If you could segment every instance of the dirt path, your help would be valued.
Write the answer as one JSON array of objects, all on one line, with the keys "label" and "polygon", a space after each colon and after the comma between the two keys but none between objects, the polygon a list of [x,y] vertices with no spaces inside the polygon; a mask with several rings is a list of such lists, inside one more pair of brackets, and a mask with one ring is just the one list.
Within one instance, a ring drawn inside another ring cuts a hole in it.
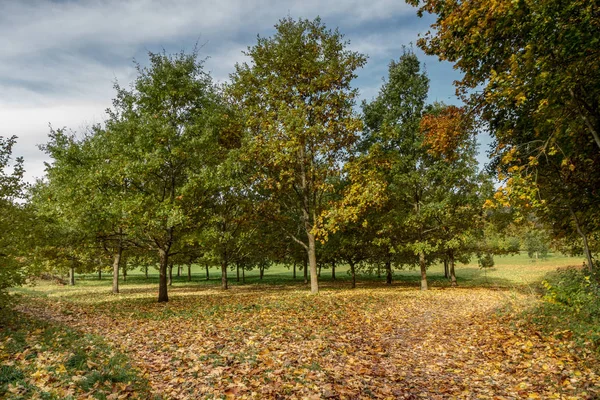
[{"label": "dirt path", "polygon": [[227,396],[238,398],[276,398],[505,399],[535,398],[552,399],[591,399],[600,397],[600,380],[586,364],[586,355],[574,351],[571,343],[548,337],[520,325],[515,326],[511,317],[497,313],[509,304],[521,304],[532,299],[514,293],[484,289],[434,290],[426,293],[398,288],[348,291],[328,291],[314,297],[299,291],[248,291],[176,293],[168,305],[157,305],[152,298],[88,305],[64,302],[34,301],[21,309],[40,318],[56,320],[105,338],[127,354],[150,381],[154,391],[167,398],[186,399]]}]

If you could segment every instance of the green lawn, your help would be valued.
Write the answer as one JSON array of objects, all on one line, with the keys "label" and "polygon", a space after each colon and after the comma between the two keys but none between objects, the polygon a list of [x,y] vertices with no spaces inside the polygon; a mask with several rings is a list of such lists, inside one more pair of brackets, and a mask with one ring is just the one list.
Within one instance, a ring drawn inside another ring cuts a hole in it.
[{"label": "green lawn", "polygon": [[[470,286],[491,285],[510,287],[535,283],[541,281],[545,274],[559,267],[574,266],[581,266],[584,258],[567,256],[557,253],[550,253],[545,259],[533,260],[525,253],[514,255],[496,256],[494,268],[480,269],[476,259],[468,264],[456,264],[456,273],[459,284]],[[303,281],[303,271],[298,267],[295,280],[291,267],[282,265],[273,265],[265,271],[263,279],[259,280],[259,271],[256,269],[245,272],[245,284],[296,284]],[[221,281],[221,270],[211,266],[209,270],[210,278],[207,282],[205,267],[194,263],[192,267],[192,280],[193,284],[210,285],[219,285]],[[127,282],[120,282],[127,287],[144,283],[158,283],[158,271],[154,268],[149,269],[149,277],[146,281],[143,269],[138,268],[128,271]],[[394,269],[394,279],[408,284],[420,280],[420,272],[415,269]],[[443,275],[443,264],[435,264],[428,269],[428,278],[433,286],[449,285]],[[98,282],[98,274],[76,275],[76,279],[86,281],[85,286],[103,286],[109,284],[112,275],[105,272],[102,281]],[[380,278],[374,270],[370,273],[362,270],[358,273],[357,280],[365,282],[375,282],[385,280],[385,272],[382,268]],[[336,268],[336,281],[350,281],[349,267],[342,265]],[[185,266],[180,277],[176,277],[176,267],[173,273],[174,285],[187,285],[187,266]],[[331,281],[331,270],[327,268],[322,268],[320,278],[323,283]],[[228,277],[231,285],[238,284],[235,270],[229,270]]]}]

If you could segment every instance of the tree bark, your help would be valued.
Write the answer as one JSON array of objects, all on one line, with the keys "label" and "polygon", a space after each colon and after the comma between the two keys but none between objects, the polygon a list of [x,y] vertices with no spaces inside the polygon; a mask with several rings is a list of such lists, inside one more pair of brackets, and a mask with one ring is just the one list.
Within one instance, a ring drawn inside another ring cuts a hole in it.
[{"label": "tree bark", "polygon": [[168,302],[168,284],[167,279],[168,257],[168,252],[162,249],[159,249],[159,293],[158,302]]},{"label": "tree bark", "polygon": [[572,88],[569,90],[571,95],[573,99],[577,104],[577,109],[586,126],[591,134],[595,142],[600,150],[600,136],[594,126],[585,113],[585,110],[582,111],[582,104],[581,106],[582,101],[576,96]]},{"label": "tree bark", "polygon": [[570,212],[575,224],[577,232],[581,236],[583,243],[584,250],[584,254],[587,260],[588,266],[589,273],[593,272],[593,262],[591,253],[589,247],[587,235],[583,230],[580,224],[579,219],[572,208],[573,207],[569,207]]},{"label": "tree bark", "polygon": [[187,273],[188,277],[188,282],[191,282],[192,280],[192,272],[191,274],[192,263],[190,263],[192,262],[188,263],[188,269]]},{"label": "tree bark", "polygon": [[391,285],[392,283],[392,273],[391,262],[389,259],[385,262],[386,276],[386,284]]},{"label": "tree bark", "polygon": [[118,294],[119,292],[119,275],[120,267],[122,252],[122,248],[123,247],[119,246],[113,255],[113,272],[112,293]]},{"label": "tree bark", "polygon": [[127,280],[127,262],[125,261],[126,262],[121,262],[122,266],[123,281],[126,282]]},{"label": "tree bark", "polygon": [[446,279],[450,279],[449,266],[448,261],[449,260],[445,258],[443,261],[444,263],[444,275]]},{"label": "tree bark", "polygon": [[449,257],[449,264],[451,285],[456,288],[457,284],[455,273],[455,262],[454,255],[453,251],[451,251]]},{"label": "tree bark", "polygon": [[350,262],[350,266],[351,272],[352,281],[351,288],[355,288],[356,286],[356,277],[355,268],[355,264],[354,262]]},{"label": "tree bark", "polygon": [[74,286],[75,284],[75,261],[73,260],[69,270],[69,284],[70,286]]},{"label": "tree bark", "polygon": [[317,269],[316,250],[316,243],[314,234],[308,232],[308,239],[309,243],[308,250],[308,254],[310,269],[311,293],[314,294],[318,293],[319,290],[318,285]]},{"label": "tree bark", "polygon": [[148,277],[148,272],[149,268],[146,264],[144,268],[145,272],[145,278],[147,281]]},{"label": "tree bark", "polygon": [[227,270],[228,265],[224,262],[222,262],[221,265],[221,271],[222,275],[221,282],[223,291],[228,289]]},{"label": "tree bark", "polygon": [[264,276],[264,267],[263,265],[259,265],[259,279],[262,280]]},{"label": "tree bark", "polygon": [[101,280],[102,280],[102,269],[100,266],[98,269],[98,279]]},{"label": "tree bark", "polygon": [[240,268],[239,263],[236,263],[236,272],[237,276],[236,281],[239,282],[240,282]]},{"label": "tree bark", "polygon": [[181,276],[181,272],[182,266],[179,264],[177,267],[177,277],[180,278]]},{"label": "tree bark", "polygon": [[242,283],[245,283],[245,267],[242,267]]},{"label": "tree bark", "polygon": [[317,277],[319,278],[321,277],[322,265],[321,263],[318,264],[318,268]]},{"label": "tree bark", "polygon": [[304,277],[304,284],[308,284],[308,259],[306,256],[304,259],[304,267],[303,271]]},{"label": "tree bark", "polygon": [[296,262],[294,262],[293,265],[293,279],[296,279]]},{"label": "tree bark", "polygon": [[428,290],[427,278],[426,273],[426,263],[425,254],[422,250],[419,254],[419,261],[421,276],[421,290]]},{"label": "tree bark", "polygon": [[169,264],[168,273],[168,286],[172,286],[173,280],[173,273],[172,275],[173,269],[173,263]]},{"label": "tree bark", "polygon": [[334,260],[331,264],[332,272],[332,280],[334,280],[335,282],[336,278],[335,272],[336,264]]},{"label": "tree bark", "polygon": [[205,264],[206,272],[206,280],[208,281],[210,279],[209,274],[209,267],[208,263]]}]

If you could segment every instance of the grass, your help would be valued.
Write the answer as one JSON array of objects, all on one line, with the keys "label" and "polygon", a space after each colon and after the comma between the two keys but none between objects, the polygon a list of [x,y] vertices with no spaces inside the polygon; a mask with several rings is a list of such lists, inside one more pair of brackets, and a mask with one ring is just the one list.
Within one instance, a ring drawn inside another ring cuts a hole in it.
[{"label": "grass", "polygon": [[[456,264],[456,273],[459,286],[470,287],[528,288],[541,282],[546,274],[560,267],[581,265],[582,259],[552,253],[544,260],[533,261],[524,253],[515,255],[499,256],[495,258],[495,267],[483,270],[476,263]],[[97,301],[96,294],[107,294],[112,282],[112,275],[104,274],[101,281],[96,274],[76,274],[76,286],[63,286],[44,281],[37,282],[35,286],[24,287],[13,289],[13,293],[25,294],[31,296]],[[303,286],[303,272],[298,268],[295,280],[291,268],[281,265],[272,265],[265,273],[263,279],[259,279],[259,270],[246,271],[245,282],[237,282],[235,271],[228,271],[229,285],[233,287],[240,285],[249,288],[265,285],[274,285],[288,287]],[[221,285],[221,271],[214,268],[210,269],[210,280],[206,280],[205,267],[198,265],[192,265],[192,282],[187,281],[187,267],[185,267],[181,277],[177,277],[174,271],[172,292],[176,293],[181,292],[214,288]],[[138,268],[128,271],[127,282],[120,278],[120,288],[122,292],[133,295],[145,293],[156,288],[158,284],[158,272],[152,268],[146,280],[143,270]],[[330,268],[322,268],[320,282],[323,291],[348,286],[351,279],[346,266],[339,266],[336,270],[336,282],[332,281]],[[394,285],[419,287],[420,272],[416,270],[402,270],[394,269]],[[433,288],[449,287],[450,283],[444,276],[442,264],[435,264],[428,269],[428,285]],[[360,271],[357,277],[359,286],[383,285],[385,281],[384,270],[379,278],[375,272]],[[106,297],[104,301],[116,301],[118,297]]]}]

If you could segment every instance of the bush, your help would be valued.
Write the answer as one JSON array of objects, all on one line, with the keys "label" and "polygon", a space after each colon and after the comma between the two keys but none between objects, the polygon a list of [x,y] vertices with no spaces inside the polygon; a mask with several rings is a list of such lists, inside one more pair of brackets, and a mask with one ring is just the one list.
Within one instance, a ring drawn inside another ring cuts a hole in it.
[{"label": "bush", "polygon": [[478,261],[479,267],[483,269],[487,268],[491,268],[494,267],[495,263],[494,261],[493,254],[489,253],[487,253],[479,257]]},{"label": "bush", "polygon": [[577,340],[591,345],[600,351],[600,277],[598,273],[592,274],[577,268],[566,268],[549,275],[542,283],[544,290],[544,302],[537,312],[537,316],[546,328],[554,330],[562,330],[567,329],[572,332]]}]

